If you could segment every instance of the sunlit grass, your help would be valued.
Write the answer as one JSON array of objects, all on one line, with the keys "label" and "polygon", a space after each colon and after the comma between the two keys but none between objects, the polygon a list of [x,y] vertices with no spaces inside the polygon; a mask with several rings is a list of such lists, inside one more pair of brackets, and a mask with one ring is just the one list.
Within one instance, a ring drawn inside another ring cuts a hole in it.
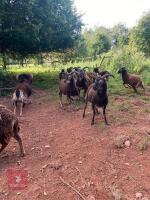
[{"label": "sunlit grass", "polygon": [[[98,63],[94,62],[82,62],[78,63],[74,62],[75,63],[69,63],[65,65],[60,64],[54,67],[51,66],[47,64],[41,65],[32,65],[32,64],[25,67],[21,67],[18,65],[12,66],[8,66],[7,72],[0,71],[0,79],[0,83],[2,86],[7,85],[5,86],[11,85],[15,85],[15,78],[16,74],[23,73],[32,73],[34,76],[33,87],[41,89],[48,89],[52,94],[58,93],[59,73],[61,69],[65,69],[72,66],[73,67],[77,66],[84,67],[86,66],[90,68],[85,70],[90,71],[92,71],[94,66]],[[137,96],[132,89],[127,89],[123,87],[122,82],[121,76],[120,76],[116,73],[112,72],[115,77],[115,78],[110,77],[108,83],[108,94],[111,95],[128,96],[137,98]],[[144,72],[143,72],[141,76],[143,78],[144,82],[146,85],[150,85],[150,81],[148,73]],[[4,73],[5,75],[5,79],[3,80],[2,81],[1,77],[4,77]],[[143,100],[147,101],[148,100],[143,98]]]}]

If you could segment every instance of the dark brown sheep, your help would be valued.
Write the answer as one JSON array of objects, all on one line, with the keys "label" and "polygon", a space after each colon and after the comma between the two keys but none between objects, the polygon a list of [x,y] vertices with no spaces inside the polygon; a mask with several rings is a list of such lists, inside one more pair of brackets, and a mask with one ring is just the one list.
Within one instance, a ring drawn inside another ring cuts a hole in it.
[{"label": "dark brown sheep", "polygon": [[125,88],[130,87],[130,88],[132,87],[137,94],[137,88],[141,87],[144,91],[144,95],[145,94],[145,90],[144,85],[141,79],[138,75],[130,74],[128,73],[126,68],[124,67],[123,67],[117,72],[121,74],[122,74],[122,78],[124,87],[127,87]]},{"label": "dark brown sheep", "polygon": [[76,78],[74,72],[70,72],[72,73],[66,73],[66,78],[60,79],[59,86],[59,92],[60,104],[62,108],[62,95],[66,95],[68,100],[71,102],[72,100],[73,102],[73,98],[71,97],[75,97],[75,96],[79,98],[79,91],[76,85]]},{"label": "dark brown sheep", "polygon": [[14,137],[17,141],[19,143],[20,149],[20,155],[23,156],[25,155],[24,149],[23,147],[22,140],[19,134],[20,129],[19,124],[19,122],[16,116],[9,110],[4,106],[2,105],[0,105],[0,144],[2,145],[0,149],[0,153],[4,150],[7,145],[8,145],[11,138],[12,137]]},{"label": "dark brown sheep", "polygon": [[85,116],[85,111],[87,107],[88,102],[91,102],[92,105],[93,115],[91,123],[92,126],[94,123],[95,115],[98,111],[98,109],[96,108],[101,107],[103,110],[103,114],[106,126],[108,124],[105,112],[107,104],[108,104],[107,86],[107,78],[112,75],[110,74],[106,74],[102,76],[98,76],[97,74],[97,78],[96,78],[94,83],[89,86],[85,99],[85,104],[83,114],[83,119]]}]

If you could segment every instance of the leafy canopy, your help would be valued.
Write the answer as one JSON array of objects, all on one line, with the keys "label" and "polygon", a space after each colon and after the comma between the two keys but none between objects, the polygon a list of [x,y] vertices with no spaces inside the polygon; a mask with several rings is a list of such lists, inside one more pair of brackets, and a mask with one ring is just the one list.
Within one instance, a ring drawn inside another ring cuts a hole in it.
[{"label": "leafy canopy", "polygon": [[141,51],[145,53],[146,56],[150,56],[150,12],[147,13],[140,19],[138,24],[135,30],[135,35],[134,39],[137,46]]},{"label": "leafy canopy", "polygon": [[73,46],[75,41],[80,35],[81,27],[82,25],[80,17],[76,12],[73,6],[72,0],[1,0],[0,7],[0,53],[10,53],[15,55],[18,54],[24,57],[30,54],[34,54],[44,52],[59,51]]}]

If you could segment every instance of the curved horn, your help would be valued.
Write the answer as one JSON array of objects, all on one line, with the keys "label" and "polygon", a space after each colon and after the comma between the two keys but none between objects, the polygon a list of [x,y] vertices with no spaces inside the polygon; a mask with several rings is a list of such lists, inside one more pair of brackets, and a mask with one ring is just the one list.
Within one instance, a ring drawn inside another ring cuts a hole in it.
[{"label": "curved horn", "polygon": [[86,66],[86,67],[83,68],[84,71],[87,67],[88,70],[90,68]]},{"label": "curved horn", "polygon": [[108,78],[109,76],[113,76],[111,77],[115,78],[112,74],[108,73],[107,73],[102,76],[103,80],[104,78]]},{"label": "curved horn", "polygon": [[105,73],[110,75],[109,76],[113,77],[114,79],[115,77],[115,76],[109,72]]},{"label": "curved horn", "polygon": [[109,75],[114,78],[116,77],[112,74]]}]

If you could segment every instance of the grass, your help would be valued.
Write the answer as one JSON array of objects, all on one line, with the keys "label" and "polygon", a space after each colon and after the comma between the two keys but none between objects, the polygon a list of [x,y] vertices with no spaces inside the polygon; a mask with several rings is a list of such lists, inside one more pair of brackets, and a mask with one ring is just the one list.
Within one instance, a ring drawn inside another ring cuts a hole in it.
[{"label": "grass", "polygon": [[[134,93],[135,92],[131,89],[124,88],[121,77],[117,74],[113,73],[115,77],[115,78],[110,77],[109,81],[108,82],[108,88],[109,102],[108,106],[109,112],[109,116],[111,120],[111,123],[115,123],[119,126],[123,126],[129,124],[129,119],[127,118],[136,115],[136,106],[130,103],[130,99],[141,100],[145,103],[142,112],[146,115],[150,114],[149,107],[149,96],[138,95]],[[58,86],[59,80],[58,75],[62,68],[66,68],[68,66],[59,66],[55,68],[50,67],[46,65],[42,66],[38,66],[30,65],[30,66],[22,68],[15,66],[9,67],[7,71],[0,71],[0,87],[11,87],[15,86],[16,82],[16,75],[20,73],[32,73],[34,76],[33,85],[34,89],[38,89],[47,90],[48,92],[46,97],[45,95],[42,101],[47,102],[58,102]],[[77,101],[73,104],[76,110],[83,108],[83,101]],[[146,149],[149,144],[146,139],[146,143],[144,140],[139,149],[142,149],[140,150]],[[147,80],[147,76],[144,72],[142,77],[144,81]],[[2,91],[4,92],[0,95],[3,96],[10,94],[6,91]],[[117,117],[114,113],[118,112],[120,117]],[[63,102],[65,103],[66,98],[63,98]],[[146,87],[147,89],[148,92],[148,83]],[[121,117],[121,116],[125,115],[125,117]],[[101,125],[103,124],[102,122]]]},{"label": "grass", "polygon": [[[60,65],[54,68],[47,65],[39,66],[41,65],[28,65],[27,67],[23,67],[23,68],[16,65],[14,66],[9,66],[7,70],[7,72],[5,72],[1,70],[0,73],[0,87],[10,87],[11,84],[12,88],[15,84],[15,78],[16,74],[27,72],[28,73],[32,73],[34,76],[33,87],[36,88],[43,89],[47,89],[53,94],[57,93],[58,89],[58,81],[59,83],[58,75],[60,71],[62,68],[66,68],[70,66],[79,66],[83,67],[86,66],[90,66],[89,71],[92,71],[94,64],[93,62],[86,62],[82,63],[77,63],[71,64],[73,63],[68,63],[68,65]],[[108,91],[109,95],[129,96],[130,95],[136,98],[138,96],[137,95],[133,93],[132,89],[127,89],[123,87],[121,78],[118,74],[112,73],[116,76],[114,80],[111,76],[108,83]],[[143,80],[148,84],[146,85],[150,85],[150,80],[146,72],[143,72]],[[148,97],[142,97],[143,100],[148,101]]]}]

